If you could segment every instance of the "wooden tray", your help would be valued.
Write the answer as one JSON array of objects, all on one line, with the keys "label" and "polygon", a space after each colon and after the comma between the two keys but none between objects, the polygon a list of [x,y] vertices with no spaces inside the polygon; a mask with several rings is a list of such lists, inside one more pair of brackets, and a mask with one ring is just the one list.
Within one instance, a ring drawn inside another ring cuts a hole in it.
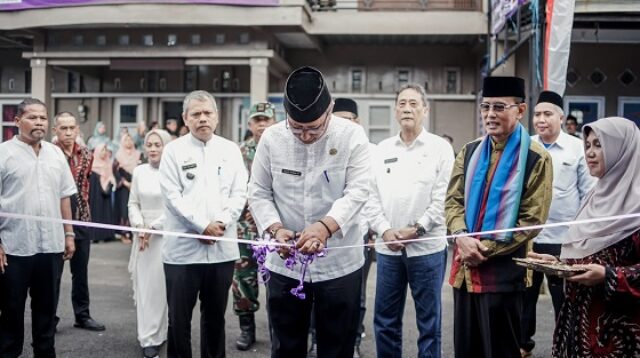
[{"label": "wooden tray", "polygon": [[525,258],[513,258],[517,265],[519,265],[540,272],[550,275],[553,275],[561,277],[570,277],[587,271],[584,268],[576,266],[569,265],[559,261],[557,262],[551,262],[537,259]]}]

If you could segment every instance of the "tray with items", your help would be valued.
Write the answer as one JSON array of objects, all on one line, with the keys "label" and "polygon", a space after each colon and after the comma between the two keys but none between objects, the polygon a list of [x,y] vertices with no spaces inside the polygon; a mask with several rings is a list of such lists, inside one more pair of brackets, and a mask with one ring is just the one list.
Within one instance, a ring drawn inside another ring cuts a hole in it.
[{"label": "tray with items", "polygon": [[571,265],[558,261],[551,261],[529,258],[513,258],[516,264],[530,269],[550,275],[553,275],[561,277],[570,277],[587,271],[581,265]]}]

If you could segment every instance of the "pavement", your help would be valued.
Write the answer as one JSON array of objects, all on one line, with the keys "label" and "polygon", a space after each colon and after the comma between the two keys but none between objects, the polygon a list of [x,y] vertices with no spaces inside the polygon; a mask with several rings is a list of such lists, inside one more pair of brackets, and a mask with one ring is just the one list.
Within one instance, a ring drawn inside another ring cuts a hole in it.
[{"label": "pavement", "polygon": [[[65,267],[58,315],[61,317],[56,338],[56,347],[58,358],[110,357],[135,358],[142,357],[141,349],[138,345],[136,330],[136,310],[132,296],[131,280],[127,269],[130,247],[119,242],[92,244],[89,274],[92,316],[108,328],[103,332],[92,332],[72,327],[74,322],[70,296],[70,275],[68,263]],[[239,333],[238,320],[231,308],[232,299],[230,294],[226,317],[227,330],[226,335],[226,355],[231,358],[270,357],[270,344],[267,326],[267,318],[264,306],[256,313],[257,335],[257,342],[250,351],[240,352],[235,347],[235,341]],[[541,295],[538,305],[538,315],[535,357],[550,357],[554,322],[550,295]],[[445,282],[442,290],[443,312],[442,343],[443,357],[453,357],[453,300],[451,287]],[[417,357],[417,329],[415,319],[414,301],[408,293],[404,316],[403,343],[403,357]],[[375,357],[375,340],[373,336],[373,314],[370,308],[365,317],[366,336],[362,340],[361,351],[363,357]],[[192,324],[192,344],[194,357],[199,357],[199,308],[195,307]],[[30,312],[28,303],[25,315],[25,340],[23,357],[32,357]],[[367,291],[367,308],[373,307],[376,277],[376,266],[374,261],[368,280]],[[260,300],[265,303],[264,290],[261,286]],[[165,358],[166,354],[164,347],[160,356]]]}]

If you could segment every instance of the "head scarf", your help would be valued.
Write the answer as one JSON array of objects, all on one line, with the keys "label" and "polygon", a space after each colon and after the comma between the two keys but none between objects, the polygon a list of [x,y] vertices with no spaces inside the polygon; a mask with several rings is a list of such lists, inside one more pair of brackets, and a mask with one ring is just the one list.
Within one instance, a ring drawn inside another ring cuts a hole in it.
[{"label": "head scarf", "polygon": [[103,144],[107,144],[111,141],[110,140],[106,133],[102,134],[99,133],[100,128],[104,128],[106,126],[105,125],[102,121],[98,121],[94,129],[93,133],[91,137],[88,141],[87,143],[87,147],[91,150],[92,150],[96,149],[98,145]]},{"label": "head scarf", "polygon": [[[116,159],[118,162],[119,166],[132,175],[134,168],[139,164],[140,158],[141,153],[135,148],[135,142],[134,144],[133,139],[128,133],[124,133],[121,137],[120,144],[119,148],[116,154]],[[127,148],[126,143],[127,138],[129,138],[131,142],[131,146]]]},{"label": "head scarf", "polygon": [[[584,127],[588,133],[591,129],[599,139],[603,152],[605,172],[584,201],[577,215],[576,220],[640,213],[640,154],[640,130],[632,121],[618,117],[603,118]],[[640,218],[628,218],[574,225],[569,228],[567,239],[562,247],[561,258],[583,258],[598,252],[624,239],[640,229]]]},{"label": "head scarf", "polygon": [[110,150],[106,144],[99,144],[93,151],[93,162],[91,170],[95,173],[100,176],[100,184],[105,191],[110,183],[115,185],[115,179],[113,173],[113,163],[110,151],[107,151],[103,154],[104,149]]}]

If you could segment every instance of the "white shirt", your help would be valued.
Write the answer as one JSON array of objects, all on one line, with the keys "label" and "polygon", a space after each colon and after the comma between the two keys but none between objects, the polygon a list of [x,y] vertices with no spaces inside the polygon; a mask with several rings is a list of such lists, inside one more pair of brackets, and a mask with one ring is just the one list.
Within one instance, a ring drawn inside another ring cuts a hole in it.
[{"label": "white shirt", "polygon": [[132,226],[138,228],[152,228],[156,230],[163,230],[164,216],[164,209],[163,198],[160,186],[160,176],[159,169],[154,167],[149,164],[143,164],[136,167],[133,172],[132,181],[128,205],[129,220]]},{"label": "white shirt", "polygon": [[[165,211],[165,231],[201,234],[211,222],[220,221],[227,226],[223,237],[237,239],[236,223],[246,202],[246,189],[248,177],[239,148],[235,143],[215,135],[205,144],[190,133],[169,143],[163,151],[160,167],[160,184],[164,199]],[[195,239],[172,236],[165,236],[165,244],[163,250],[163,262],[171,264],[215,263],[233,261],[239,258],[237,242],[219,241],[213,245],[206,245]]]},{"label": "white shirt", "polygon": [[[42,141],[40,150],[37,156],[32,147],[16,138],[0,144],[0,211],[5,212],[57,219],[61,219],[61,199],[68,197],[78,192],[67,161],[60,148],[50,143]],[[0,217],[0,237],[5,253],[9,255],[22,256],[30,256],[40,253],[59,253],[64,252],[65,245],[64,226],[60,223],[26,220],[11,219]]]},{"label": "white shirt", "polygon": [[[553,195],[547,223],[553,223],[570,221],[574,219],[582,201],[598,180],[589,174],[584,155],[583,141],[561,131],[558,140],[546,149],[552,158],[553,172]],[[568,230],[568,226],[543,229],[533,241],[543,244],[561,244]],[[531,138],[544,146],[544,144],[537,134]]]},{"label": "white shirt", "polygon": [[[363,234],[359,224],[359,213],[369,195],[370,154],[368,141],[362,127],[347,120],[332,115],[326,132],[316,143],[304,144],[287,129],[284,122],[269,127],[261,137],[253,163],[251,180],[249,184],[249,207],[261,233],[274,223],[281,222],[285,228],[299,232],[326,216],[333,217],[340,228],[328,241],[327,247],[331,249],[347,245],[362,245]],[[312,282],[324,281],[342,277],[359,269],[364,263],[362,247],[330,250],[326,256],[315,260],[308,268],[305,280]],[[294,279],[300,279],[300,270],[288,270],[277,253],[269,253],[266,264],[269,270]]]},{"label": "white shirt", "polygon": [[[401,255],[401,251],[393,252],[383,243],[382,234],[390,228],[399,229],[418,223],[424,227],[427,232],[425,237],[446,236],[446,226],[444,220],[444,202],[455,158],[452,146],[445,139],[426,131],[423,127],[421,132],[411,145],[407,146],[398,134],[379,143],[375,151],[373,168],[374,178],[374,193],[364,209],[374,231],[378,232],[376,251],[386,255]],[[443,250],[448,245],[445,238],[405,244],[406,253],[409,257],[429,254]]]}]

